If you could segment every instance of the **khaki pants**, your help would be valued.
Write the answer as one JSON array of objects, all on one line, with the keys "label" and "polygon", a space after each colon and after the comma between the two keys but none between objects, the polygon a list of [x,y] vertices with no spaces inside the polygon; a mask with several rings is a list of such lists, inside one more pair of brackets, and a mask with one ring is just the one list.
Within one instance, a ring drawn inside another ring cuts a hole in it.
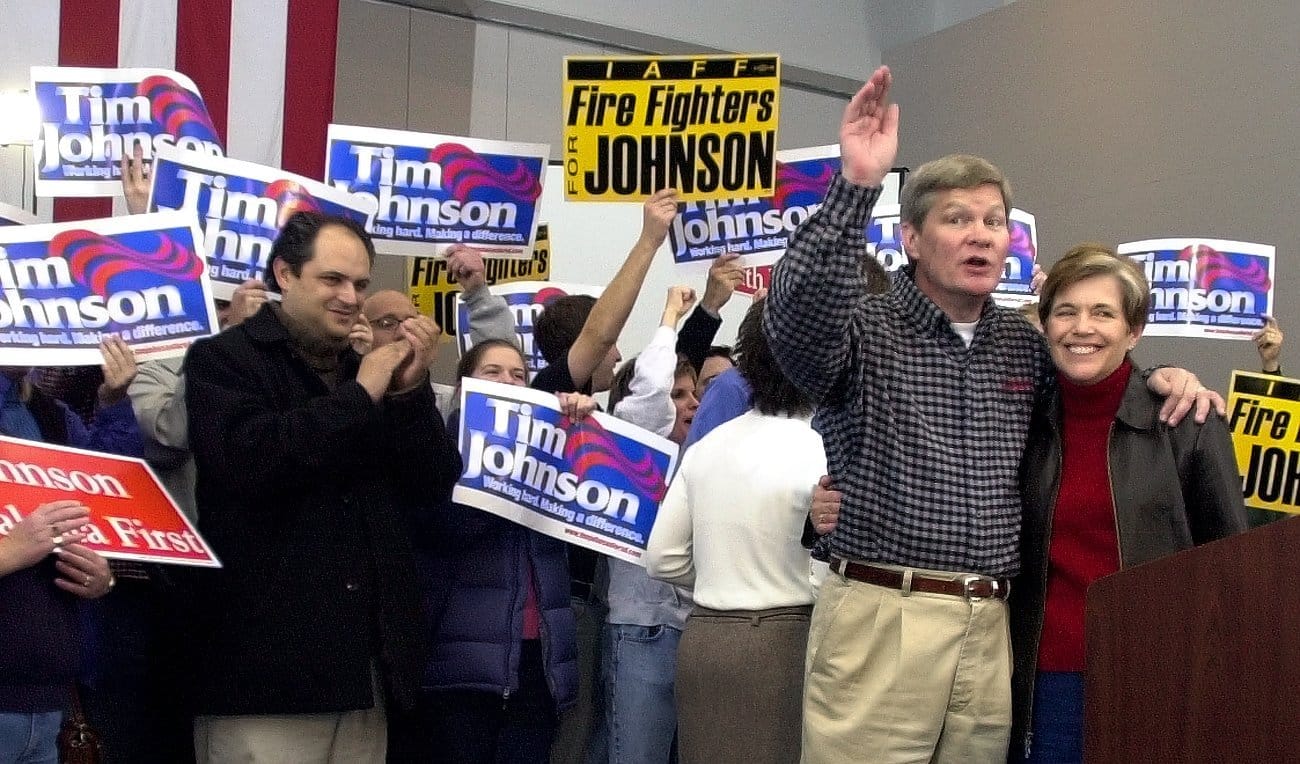
[{"label": "khaki pants", "polygon": [[1009,741],[1011,709],[1011,653],[1006,602],[900,591],[848,579],[831,572],[822,586],[812,617],[808,645],[803,713],[803,764],[829,764],[873,762],[884,764],[1005,762]]},{"label": "khaki pants", "polygon": [[281,715],[199,716],[194,721],[196,764],[385,764],[387,745],[387,730],[383,691],[376,675],[374,682],[375,706],[371,709],[333,713]]}]

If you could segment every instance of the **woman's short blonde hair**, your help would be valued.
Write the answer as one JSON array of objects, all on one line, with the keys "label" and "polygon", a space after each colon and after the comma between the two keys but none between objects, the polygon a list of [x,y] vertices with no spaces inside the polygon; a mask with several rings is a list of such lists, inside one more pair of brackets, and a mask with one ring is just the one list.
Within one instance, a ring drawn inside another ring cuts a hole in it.
[{"label": "woman's short blonde hair", "polygon": [[1106,275],[1114,277],[1120,285],[1123,314],[1132,331],[1144,327],[1147,320],[1150,301],[1150,288],[1143,272],[1131,259],[1118,255],[1115,250],[1103,244],[1090,242],[1077,245],[1069,250],[1063,258],[1052,267],[1041,289],[1038,307],[1038,314],[1045,327],[1051,313],[1056,295],[1059,291],[1085,279],[1095,276]]}]

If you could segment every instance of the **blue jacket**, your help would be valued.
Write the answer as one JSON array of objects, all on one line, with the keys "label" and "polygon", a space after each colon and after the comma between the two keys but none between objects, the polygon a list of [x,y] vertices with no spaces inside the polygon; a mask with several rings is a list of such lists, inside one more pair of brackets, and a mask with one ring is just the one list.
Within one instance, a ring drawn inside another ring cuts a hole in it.
[{"label": "blue jacket", "polygon": [[[35,565],[0,577],[0,713],[18,712],[27,713],[59,710],[66,704],[70,686],[81,665],[82,635],[78,598],[55,587],[53,582],[58,576],[53,555]],[[42,442],[137,456],[142,446],[128,401],[123,401],[98,411],[94,427],[88,430],[77,415],[64,404],[33,388],[26,407],[39,427]],[[14,381],[0,374],[0,400],[7,396]],[[24,516],[36,507],[21,507]]]},{"label": "blue jacket", "polygon": [[431,655],[424,674],[424,689],[476,689],[505,695],[517,691],[525,601],[526,564],[531,566],[541,617],[541,639],[548,687],[559,711],[576,703],[578,675],[575,619],[570,603],[570,589],[566,544],[480,510],[449,502],[439,516],[439,533],[416,533],[417,562],[425,582],[426,607],[433,616]]}]

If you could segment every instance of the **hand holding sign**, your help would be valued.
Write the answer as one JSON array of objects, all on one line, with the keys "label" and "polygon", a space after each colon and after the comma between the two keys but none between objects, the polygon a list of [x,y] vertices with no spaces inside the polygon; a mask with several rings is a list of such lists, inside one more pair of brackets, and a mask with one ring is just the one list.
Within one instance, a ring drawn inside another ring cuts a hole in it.
[{"label": "hand holding sign", "polygon": [[663,189],[651,195],[644,204],[643,225],[641,236],[642,242],[651,245],[656,249],[662,245],[667,236],[669,228],[678,212],[678,204],[677,191],[673,189]]},{"label": "hand holding sign", "polygon": [[128,214],[141,214],[147,211],[150,187],[149,168],[143,157],[143,148],[137,144],[132,155],[123,154],[120,164],[122,191],[125,198]]},{"label": "hand holding sign", "polygon": [[100,347],[104,362],[101,368],[105,380],[98,389],[98,398],[101,408],[113,405],[125,398],[130,383],[135,379],[138,369],[134,353],[130,347],[118,335],[107,335],[101,340]]},{"label": "hand holding sign", "polygon": [[481,253],[476,249],[467,245],[458,244],[452,246],[446,253],[448,271],[461,287],[462,292],[467,293],[473,292],[486,284],[485,271],[485,265]]},{"label": "hand holding sign", "polygon": [[1268,316],[1264,327],[1254,334],[1252,338],[1256,345],[1261,361],[1263,372],[1276,373],[1280,368],[1280,355],[1284,338],[1275,318]]},{"label": "hand holding sign", "polygon": [[55,580],[55,585],[61,589],[84,599],[95,599],[106,594],[113,588],[115,581],[106,559],[92,550],[80,544],[72,544],[64,547],[56,564],[56,568],[62,577]]},{"label": "hand holding sign", "polygon": [[67,543],[79,541],[82,535],[80,529],[89,517],[89,509],[78,500],[60,500],[43,504],[11,529],[6,536],[0,536],[0,576],[32,566]]},{"label": "hand holding sign", "polygon": [[265,284],[260,279],[247,279],[235,288],[222,329],[230,328],[238,325],[255,314],[268,299],[268,292]]},{"label": "hand holding sign", "polygon": [[573,423],[579,423],[597,409],[597,403],[592,397],[578,393],[568,393],[562,392],[556,394],[557,401],[560,412]]},{"label": "hand holding sign", "polygon": [[738,262],[740,255],[731,251],[718,257],[709,267],[707,285],[700,305],[711,314],[716,316],[729,300],[744,277],[744,266]]},{"label": "hand holding sign", "polygon": [[888,97],[892,76],[887,66],[880,66],[846,106],[840,128],[841,164],[843,177],[857,186],[879,187],[892,166],[897,153],[899,112],[898,105],[889,103]]}]

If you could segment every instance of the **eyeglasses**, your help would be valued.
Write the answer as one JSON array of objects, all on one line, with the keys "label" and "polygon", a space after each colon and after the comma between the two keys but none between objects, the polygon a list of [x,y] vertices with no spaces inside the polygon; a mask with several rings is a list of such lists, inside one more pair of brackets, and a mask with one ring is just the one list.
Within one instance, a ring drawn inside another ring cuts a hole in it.
[{"label": "eyeglasses", "polygon": [[389,331],[394,329],[404,321],[413,317],[399,317],[390,315],[386,315],[371,322],[372,327]]}]

